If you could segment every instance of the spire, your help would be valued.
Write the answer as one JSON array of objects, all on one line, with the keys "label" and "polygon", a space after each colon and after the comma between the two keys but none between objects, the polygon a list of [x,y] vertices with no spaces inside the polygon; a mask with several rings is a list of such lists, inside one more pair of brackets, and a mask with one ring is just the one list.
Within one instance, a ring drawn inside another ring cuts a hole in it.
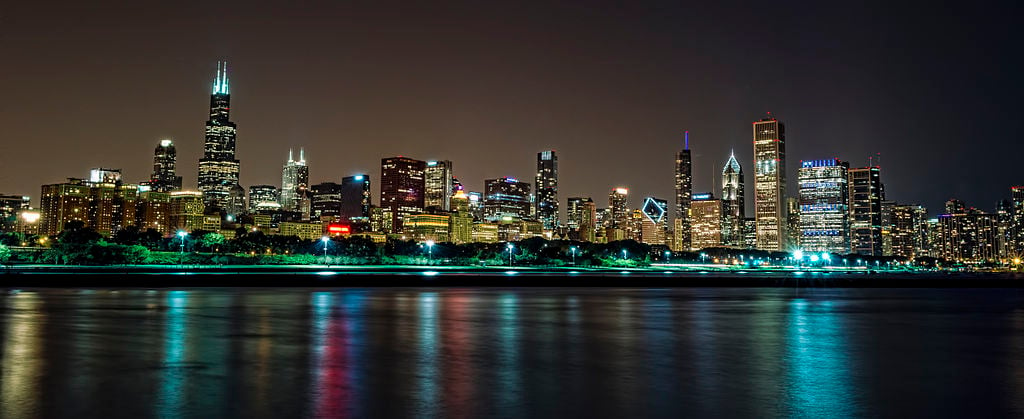
[{"label": "spire", "polygon": [[741,167],[736,158],[733,150],[731,150],[729,159],[727,161],[723,169],[723,174],[728,173],[741,173]]},{"label": "spire", "polygon": [[304,147],[300,147],[300,157],[299,161],[302,163],[306,162],[305,161],[304,154]]},{"label": "spire", "polygon": [[229,94],[228,78],[227,71],[227,62],[218,61],[217,66],[217,71],[213,86],[213,94]]},{"label": "spire", "polygon": [[290,148],[289,147],[288,162],[292,162],[293,160],[293,150]]},{"label": "spire", "polygon": [[684,150],[689,150],[689,145],[688,136],[689,132],[685,130],[684,135]]}]

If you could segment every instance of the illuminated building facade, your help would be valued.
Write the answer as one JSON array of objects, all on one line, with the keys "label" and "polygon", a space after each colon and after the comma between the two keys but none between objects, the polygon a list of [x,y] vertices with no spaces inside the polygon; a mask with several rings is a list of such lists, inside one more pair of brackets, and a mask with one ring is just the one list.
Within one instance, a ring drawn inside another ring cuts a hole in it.
[{"label": "illuminated building facade", "polygon": [[786,214],[785,199],[786,185],[785,134],[784,125],[774,118],[769,117],[752,123],[754,150],[755,176],[755,215],[757,234],[757,249],[772,251],[785,251],[786,231]]},{"label": "illuminated building facade", "polygon": [[169,192],[169,229],[173,232],[180,231],[191,232],[197,230],[203,229],[205,221],[204,217],[205,205],[202,192],[180,191]]},{"label": "illuminated building facade", "polygon": [[849,169],[848,173],[851,239],[851,253],[873,256],[883,256],[884,245],[883,241],[882,204],[884,197],[880,175],[880,167],[876,166],[853,168]]},{"label": "illuminated building facade", "polygon": [[404,234],[411,236],[410,238],[417,241],[423,241],[432,240],[436,242],[449,242],[450,215],[444,214],[429,214],[421,213],[419,214],[411,214],[405,217],[403,230]]},{"label": "illuminated building facade", "polygon": [[345,220],[351,220],[355,218],[367,218],[370,216],[371,198],[371,185],[370,176],[365,174],[359,174],[351,176],[343,177],[341,187],[341,208],[340,216]]},{"label": "illuminated building facade", "polygon": [[272,185],[252,185],[249,189],[249,213],[256,213],[262,208],[267,208],[272,207],[276,209],[280,209],[279,198],[279,192],[277,187]]},{"label": "illuminated building facade", "polygon": [[674,244],[673,249],[690,249],[691,241],[690,237],[691,229],[689,220],[692,195],[692,157],[688,141],[688,130],[684,134],[684,148],[676,153],[674,178],[675,192],[675,220],[674,227],[675,235],[673,240]]},{"label": "illuminated building facade", "polygon": [[4,232],[11,231],[15,231],[18,221],[17,215],[20,211],[30,209],[31,206],[30,197],[18,195],[0,195],[0,231]]},{"label": "illuminated building facade", "polygon": [[529,218],[531,210],[530,191],[531,187],[529,183],[523,182],[511,177],[485,180],[484,211],[484,219],[493,222],[498,221],[505,217],[520,219]]},{"label": "illuminated building facade", "polygon": [[138,201],[137,218],[137,223],[140,229],[144,231],[152,228],[166,237],[177,232],[171,230],[170,221],[170,197],[169,193],[149,191],[141,193]]},{"label": "illuminated building facade", "polygon": [[848,164],[837,159],[802,161],[798,174],[799,190],[799,203],[800,246],[805,252],[825,252],[845,254],[849,251]]},{"label": "illuminated building facade", "polygon": [[454,189],[454,181],[452,165],[451,161],[444,160],[442,161],[430,161],[426,163],[426,167],[424,172],[425,188],[424,207],[429,208],[433,207],[446,211],[451,211],[450,202]]},{"label": "illuminated building facade", "polygon": [[571,239],[589,242],[593,242],[598,228],[597,211],[596,205],[592,199],[588,197],[570,197],[567,202],[567,223],[569,231],[569,235]]},{"label": "illuminated building facade", "polygon": [[176,175],[176,150],[172,140],[162,140],[155,149],[154,154],[153,170],[148,185],[150,189],[160,192],[167,192],[180,190],[182,186],[182,177]]},{"label": "illuminated building facade", "polygon": [[890,231],[892,255],[906,258],[911,260],[917,257],[927,256],[926,250],[927,246],[927,214],[926,209],[919,205],[893,205],[890,211],[891,224]]},{"label": "illuminated building facade", "polygon": [[342,193],[342,185],[332,182],[325,182],[310,186],[311,202],[311,219],[318,222],[323,217],[339,218],[341,213]]},{"label": "illuminated building facade", "polygon": [[1024,186],[1015,186],[1011,188],[1012,223],[1011,232],[1011,237],[1009,241],[1010,253],[1018,255],[1024,255]]},{"label": "illuminated building facade", "polygon": [[666,245],[666,233],[668,225],[668,213],[669,209],[667,200],[660,199],[652,197],[646,197],[641,210],[642,216],[640,228],[640,241],[646,244],[655,245]]},{"label": "illuminated building facade", "polygon": [[537,170],[535,180],[536,193],[535,204],[536,219],[542,223],[544,229],[551,230],[555,229],[559,224],[558,199],[558,160],[554,149],[537,153]]},{"label": "illuminated building facade", "polygon": [[743,243],[743,236],[742,227],[745,216],[744,181],[742,169],[733,152],[730,156],[725,165],[722,172],[722,234],[722,244],[727,246],[742,247]]},{"label": "illuminated building facade", "polygon": [[691,249],[695,251],[708,248],[718,247],[722,246],[722,230],[721,228],[723,220],[722,211],[723,205],[721,200],[715,199],[712,193],[703,193],[692,195],[691,218]]},{"label": "illuminated building facade", "polygon": [[230,99],[227,69],[227,64],[219,62],[210,102],[210,114],[205,130],[204,155],[199,161],[198,180],[198,188],[203,193],[207,206],[225,207],[233,186],[238,185],[239,175],[239,162],[236,158],[236,124],[229,119]]},{"label": "illuminated building facade", "polygon": [[392,218],[391,223],[392,232],[401,232],[403,227],[403,219],[409,215],[420,213],[424,210],[425,194],[424,190],[425,186],[424,173],[426,166],[426,162],[399,156],[400,157],[383,158],[381,164],[381,201],[380,206],[388,210]]},{"label": "illuminated building facade", "polygon": [[941,235],[942,257],[949,261],[970,264],[996,261],[998,257],[998,225],[996,216],[975,210],[951,214],[944,214],[939,216],[939,231]]},{"label": "illuminated building facade", "polygon": [[630,213],[628,203],[628,188],[614,188],[609,195],[609,202],[607,218],[607,227],[619,230],[625,231],[629,229]]},{"label": "illuminated building facade", "polygon": [[88,225],[89,221],[90,197],[90,190],[83,179],[68,179],[68,182],[57,184],[43,185],[41,191],[40,216],[41,214],[40,235],[54,236],[62,231],[65,225],[72,221],[80,221]]},{"label": "illuminated building facade", "polygon": [[288,160],[283,167],[282,172],[282,183],[280,191],[280,204],[284,210],[289,211],[302,212],[302,200],[308,191],[309,183],[309,169],[304,158],[304,149],[300,147],[300,155],[298,160],[293,160],[293,151],[289,149]]}]

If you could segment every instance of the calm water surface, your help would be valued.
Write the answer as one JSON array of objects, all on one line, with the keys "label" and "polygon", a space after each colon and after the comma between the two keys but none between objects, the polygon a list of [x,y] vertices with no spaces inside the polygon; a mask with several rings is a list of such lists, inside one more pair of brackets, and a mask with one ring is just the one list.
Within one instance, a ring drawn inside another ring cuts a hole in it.
[{"label": "calm water surface", "polygon": [[0,417],[394,417],[651,417],[655,416],[834,417],[920,416],[939,417],[1024,416],[1024,292],[1013,290],[723,289],[634,290],[622,289],[373,289],[361,290],[205,289],[160,291],[134,290],[26,290],[0,295]]}]

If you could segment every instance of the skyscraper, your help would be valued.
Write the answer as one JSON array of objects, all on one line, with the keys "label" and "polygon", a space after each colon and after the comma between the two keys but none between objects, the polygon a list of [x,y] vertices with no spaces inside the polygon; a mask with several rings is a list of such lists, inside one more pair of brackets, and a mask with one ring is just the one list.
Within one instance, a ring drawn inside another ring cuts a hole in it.
[{"label": "skyscraper", "polygon": [[558,226],[558,203],[557,199],[558,183],[558,164],[557,157],[554,150],[544,151],[537,154],[537,171],[535,179],[536,191],[535,207],[536,217],[543,225],[544,229],[551,230]]},{"label": "skyscraper", "polygon": [[280,202],[284,210],[289,211],[301,211],[301,201],[308,190],[309,169],[304,158],[304,149],[300,147],[300,155],[299,160],[293,160],[293,150],[289,149],[288,160],[283,167],[282,172],[282,183],[280,193]]},{"label": "skyscraper", "polygon": [[1009,243],[1009,252],[1018,256],[1024,254],[1024,186],[1015,186],[1011,188],[1012,224]]},{"label": "skyscraper", "polygon": [[149,183],[151,190],[165,192],[180,190],[182,186],[182,176],[176,176],[176,150],[172,140],[162,140],[156,148],[154,154],[153,171]]},{"label": "skyscraper", "polygon": [[510,177],[485,180],[484,205],[484,218],[489,221],[499,221],[504,217],[512,217],[518,219],[528,218],[530,213],[530,184]]},{"label": "skyscraper", "polygon": [[758,249],[773,251],[784,251],[786,234],[785,230],[786,218],[784,199],[786,190],[785,157],[785,137],[784,124],[772,117],[767,117],[752,124],[754,151],[755,175],[755,218]]},{"label": "skyscraper", "polygon": [[799,200],[800,247],[805,251],[847,254],[849,247],[848,170],[848,163],[833,159],[802,161],[798,176],[799,188]]},{"label": "skyscraper", "polygon": [[226,62],[222,63],[218,62],[218,67],[210,102],[210,117],[206,124],[205,132],[204,155],[199,162],[198,186],[204,197],[206,204],[221,207],[225,207],[233,186],[238,184],[239,176],[239,162],[236,158],[236,125],[229,120],[230,97]]},{"label": "skyscraper", "polygon": [[734,153],[731,154],[722,171],[722,239],[724,245],[740,247],[743,245],[743,236],[742,227],[745,216],[744,183],[742,168],[736,159]]},{"label": "skyscraper", "polygon": [[425,184],[425,189],[424,208],[435,207],[445,211],[451,211],[451,198],[454,191],[454,180],[451,161],[443,160],[445,161],[430,161],[426,163],[426,167],[424,172]]},{"label": "skyscraper", "polygon": [[668,223],[668,201],[652,197],[646,197],[641,210],[643,216],[641,220],[640,231],[640,242],[652,245],[665,245],[666,241],[666,234]]},{"label": "skyscraper", "polygon": [[354,218],[366,218],[370,217],[371,195],[371,184],[369,175],[361,174],[343,177],[341,187],[341,217],[346,220],[350,221]]},{"label": "skyscraper", "polygon": [[390,213],[392,232],[402,232],[402,221],[407,215],[420,213],[424,210],[425,194],[425,183],[424,174],[426,166],[426,162],[400,156],[397,157],[385,158],[381,160],[381,207]]},{"label": "skyscraper", "polygon": [[272,185],[252,185],[249,189],[249,211],[255,214],[258,210],[265,209],[280,209],[279,201],[280,195],[277,187]]},{"label": "skyscraper", "polygon": [[630,212],[628,205],[628,188],[614,188],[609,195],[609,204],[608,209],[609,213],[607,222],[608,227],[624,231],[629,229]]},{"label": "skyscraper", "polygon": [[676,220],[674,224],[675,233],[674,244],[673,248],[684,249],[689,249],[691,243],[690,232],[691,228],[689,220],[692,192],[692,160],[688,140],[688,130],[684,134],[684,148],[676,154],[675,165],[675,176],[674,180],[675,188],[675,216]]},{"label": "skyscraper", "polygon": [[873,256],[881,256],[883,252],[882,219],[882,203],[884,199],[879,166],[869,166],[871,167],[853,168],[849,169],[849,204],[851,232],[851,253]]},{"label": "skyscraper", "polygon": [[701,249],[717,247],[721,246],[722,240],[722,201],[714,198],[712,193],[703,193],[701,194],[694,194],[691,211],[691,235],[692,239],[691,244],[691,249],[696,251]]},{"label": "skyscraper", "polygon": [[924,252],[927,243],[926,212],[924,208],[918,205],[894,205],[891,209],[891,227],[892,255],[912,259],[922,256],[927,256]]},{"label": "skyscraper", "polygon": [[597,216],[596,205],[590,197],[569,197],[567,203],[567,225],[569,229],[570,239],[592,242],[595,236],[597,224]]},{"label": "skyscraper", "polygon": [[341,212],[342,188],[340,184],[332,182],[324,182],[310,187],[311,201],[311,219],[315,221],[321,220],[321,217],[339,217]]}]

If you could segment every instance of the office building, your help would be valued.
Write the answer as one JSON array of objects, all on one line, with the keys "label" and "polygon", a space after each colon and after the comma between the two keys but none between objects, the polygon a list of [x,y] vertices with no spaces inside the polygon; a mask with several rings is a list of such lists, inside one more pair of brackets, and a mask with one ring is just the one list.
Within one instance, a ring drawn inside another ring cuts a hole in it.
[{"label": "office building", "polygon": [[277,187],[272,185],[254,185],[249,187],[249,213],[256,213],[261,209],[280,209],[279,199],[280,195]]},{"label": "office building", "polygon": [[625,231],[629,228],[630,213],[628,203],[628,188],[613,188],[609,195],[609,205],[607,210],[606,221],[607,227],[620,230]]},{"label": "office building", "polygon": [[722,244],[722,231],[721,227],[723,222],[722,211],[723,205],[721,199],[715,199],[712,193],[692,194],[692,205],[690,209],[691,215],[691,250],[696,251],[707,248],[720,247]]},{"label": "office building", "polygon": [[18,223],[18,213],[23,210],[28,210],[31,206],[30,197],[18,195],[0,195],[0,232],[15,231]]},{"label": "office building", "polygon": [[239,183],[239,162],[236,158],[236,136],[237,128],[234,122],[230,121],[230,97],[227,70],[227,64],[219,62],[210,102],[209,119],[206,123],[204,149],[203,157],[199,160],[198,185],[208,206],[225,207],[233,187]]},{"label": "office building", "polygon": [[325,182],[310,186],[311,204],[311,220],[316,221],[320,221],[324,216],[333,219],[340,217],[342,204],[342,185],[334,182]]},{"label": "office building", "polygon": [[300,147],[300,153],[298,161],[293,159],[293,151],[289,149],[288,159],[282,170],[282,183],[280,191],[280,203],[283,209],[287,211],[302,212],[302,200],[305,196],[309,186],[309,170],[304,157],[304,149]]},{"label": "office building", "polygon": [[402,221],[406,216],[423,212],[425,199],[425,184],[424,173],[427,162],[399,156],[381,159],[381,199],[380,206],[387,209],[391,217],[391,232],[401,232],[403,227]]},{"label": "office building", "polygon": [[185,191],[175,191],[169,193],[169,231],[173,232],[180,231],[191,232],[197,230],[203,229],[205,221],[204,217],[205,207],[203,196],[201,192]]},{"label": "office building", "polygon": [[426,167],[424,173],[425,189],[424,208],[435,208],[447,211],[451,210],[450,203],[452,195],[454,192],[454,181],[452,165],[451,161],[443,160],[445,161],[430,161],[426,163]]},{"label": "office building", "polygon": [[902,257],[911,260],[917,257],[927,256],[926,250],[927,244],[927,214],[925,208],[919,205],[893,205],[890,211],[891,224],[890,231],[892,256]]},{"label": "office building", "polygon": [[150,189],[160,192],[167,192],[180,190],[182,186],[182,177],[176,175],[176,150],[172,140],[161,140],[159,144],[155,149],[154,154],[153,170],[148,185]]},{"label": "office building", "polygon": [[558,160],[554,150],[537,153],[537,170],[535,180],[536,193],[535,198],[535,218],[542,223],[544,229],[553,231],[558,225],[559,218],[558,205]]},{"label": "office building", "polygon": [[691,241],[690,236],[691,228],[689,220],[692,195],[692,158],[688,140],[688,130],[684,134],[684,148],[676,153],[674,178],[675,192],[675,221],[674,226],[675,236],[673,240],[675,249],[690,249]]},{"label": "office building", "polygon": [[755,216],[757,232],[757,249],[772,251],[785,251],[786,231],[786,211],[785,203],[786,181],[785,136],[784,124],[771,117],[752,123],[754,150],[755,180]]},{"label": "office building", "polygon": [[341,187],[341,210],[340,215],[343,220],[351,220],[355,218],[368,218],[370,215],[370,209],[372,205],[371,198],[371,185],[370,176],[365,174],[359,174],[351,176],[343,177]]},{"label": "office building", "polygon": [[668,226],[669,212],[668,201],[652,197],[646,197],[640,211],[642,215],[639,229],[641,242],[650,245],[665,245]]},{"label": "office building", "polygon": [[531,210],[530,193],[530,184],[509,177],[485,180],[484,211],[484,220],[495,222],[507,217],[518,219],[529,218]]},{"label": "office building", "polygon": [[882,213],[882,202],[884,198],[880,174],[880,167],[876,166],[852,168],[848,171],[849,202],[851,237],[851,253],[872,256],[881,256],[884,252]]},{"label": "office building", "polygon": [[722,171],[722,240],[723,244],[727,246],[742,247],[743,243],[743,236],[742,227],[745,216],[744,181],[742,169],[734,154],[732,152]]},{"label": "office building", "polygon": [[827,252],[845,255],[849,250],[849,210],[848,163],[835,159],[802,161],[798,174],[799,190],[799,202],[800,248],[807,252]]},{"label": "office building", "polygon": [[1011,190],[1012,224],[1009,242],[1009,252],[1017,257],[1024,255],[1024,186],[1013,186]]}]

